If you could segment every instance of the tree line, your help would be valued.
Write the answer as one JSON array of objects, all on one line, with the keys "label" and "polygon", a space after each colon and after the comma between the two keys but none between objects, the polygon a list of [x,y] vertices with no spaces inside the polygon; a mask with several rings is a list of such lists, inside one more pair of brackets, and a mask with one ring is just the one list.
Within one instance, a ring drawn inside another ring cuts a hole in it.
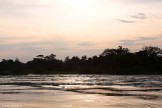
[{"label": "tree line", "polygon": [[115,49],[108,49],[110,48],[105,49],[102,53],[97,56],[90,57],[84,56],[80,58],[76,56],[71,57],[71,58],[68,56],[63,60],[56,59],[56,55],[55,54],[51,54],[47,56],[41,55],[36,56],[32,61],[28,61],[27,63],[23,63],[18,59],[14,60],[8,59],[10,60],[3,59],[0,63],[0,74],[3,75],[9,75],[30,74],[106,74],[121,75],[125,75],[130,74],[128,75],[141,74],[162,74],[162,49],[158,47],[150,46],[146,46],[137,52],[130,52],[129,48],[124,48],[120,46]]}]

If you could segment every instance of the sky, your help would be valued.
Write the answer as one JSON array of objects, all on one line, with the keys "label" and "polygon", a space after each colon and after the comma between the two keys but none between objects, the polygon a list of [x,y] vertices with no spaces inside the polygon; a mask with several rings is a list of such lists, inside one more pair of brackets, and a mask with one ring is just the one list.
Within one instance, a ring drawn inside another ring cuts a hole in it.
[{"label": "sky", "polygon": [[142,47],[151,45],[156,46],[162,48],[162,0],[0,0],[0,59],[13,59],[18,58],[24,62],[31,60],[37,55],[41,54],[45,55],[56,54],[56,58],[64,60],[65,56],[80,56],[86,55],[89,57],[101,54],[104,49],[109,48],[117,48],[119,45],[125,47],[129,48],[132,52],[139,51]]}]

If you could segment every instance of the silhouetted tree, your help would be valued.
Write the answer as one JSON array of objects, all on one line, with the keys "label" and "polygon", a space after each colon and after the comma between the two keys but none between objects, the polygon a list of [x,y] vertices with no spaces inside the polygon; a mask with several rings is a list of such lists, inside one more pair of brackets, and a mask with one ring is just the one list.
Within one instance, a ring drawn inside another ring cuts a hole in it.
[{"label": "silhouetted tree", "polygon": [[44,59],[44,55],[37,55],[36,57],[39,59]]},{"label": "silhouetted tree", "polygon": [[66,57],[64,62],[67,63],[70,59],[68,55],[67,57]]},{"label": "silhouetted tree", "polygon": [[50,55],[45,57],[45,59],[46,59],[51,61],[56,59],[56,55],[52,54]]},{"label": "silhouetted tree", "polygon": [[105,49],[101,55],[102,56],[115,55],[123,55],[129,53],[130,50],[128,48],[124,48],[121,46],[120,46],[116,49]]},{"label": "silhouetted tree", "polygon": [[87,56],[83,56],[80,58],[76,56],[71,57],[70,59],[68,55],[64,61],[56,59],[56,55],[55,54],[51,54],[47,56],[42,55],[38,55],[31,61],[26,62],[28,63],[23,63],[17,58],[14,60],[8,59],[10,60],[3,59],[0,63],[0,74],[27,74],[31,73],[38,74],[45,74],[50,73],[54,74],[55,72],[58,73],[72,73],[91,74],[124,74],[122,75],[131,74],[162,74],[162,51],[159,47],[147,46],[143,47],[140,51],[133,53],[132,54],[128,48],[124,48],[121,46],[117,47],[119,48],[113,49],[105,49],[99,56],[95,56],[87,58]]},{"label": "silhouetted tree", "polygon": [[144,46],[146,47],[143,47],[141,51],[145,52],[146,54],[147,52],[147,56],[158,57],[158,56],[162,56],[162,49],[158,47],[148,46]]}]

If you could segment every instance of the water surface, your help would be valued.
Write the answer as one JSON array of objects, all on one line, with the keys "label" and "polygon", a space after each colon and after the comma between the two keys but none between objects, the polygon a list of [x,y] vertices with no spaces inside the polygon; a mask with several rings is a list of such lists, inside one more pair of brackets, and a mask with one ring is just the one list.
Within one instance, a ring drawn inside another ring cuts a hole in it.
[{"label": "water surface", "polygon": [[13,108],[67,108],[89,108],[93,107],[98,108],[162,108],[162,75],[153,75],[141,76],[135,75],[137,76],[129,76],[107,75],[21,75],[19,76],[0,76],[0,108],[4,108],[8,107]]}]

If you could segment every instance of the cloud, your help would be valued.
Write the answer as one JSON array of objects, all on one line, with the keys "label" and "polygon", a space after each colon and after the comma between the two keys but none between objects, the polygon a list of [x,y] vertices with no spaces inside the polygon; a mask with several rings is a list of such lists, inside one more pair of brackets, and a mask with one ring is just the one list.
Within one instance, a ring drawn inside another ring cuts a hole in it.
[{"label": "cloud", "polygon": [[137,21],[132,21],[128,20],[116,19],[119,21],[123,23],[135,23]]},{"label": "cloud", "polygon": [[82,46],[92,46],[96,45],[96,43],[90,42],[82,42],[77,45]]},{"label": "cloud", "polygon": [[127,3],[131,3],[144,4],[151,4],[158,3],[162,3],[162,0],[112,0],[116,2]]},{"label": "cloud", "polygon": [[[136,13],[138,14],[129,15],[129,17],[127,19],[129,18],[130,20],[120,19],[116,19],[119,21],[123,23],[135,23],[139,21],[139,20],[143,20],[147,18],[146,15],[147,14],[141,13]],[[131,18],[132,19],[130,19],[130,18]]]},{"label": "cloud", "polygon": [[120,40],[119,43],[123,45],[130,45],[128,46],[139,44],[141,42],[149,41],[156,40],[158,38],[156,37],[139,37],[136,39],[134,39],[130,40],[132,39],[128,40],[130,39],[126,40]]},{"label": "cloud", "polygon": [[139,37],[138,41],[139,40],[140,41],[144,41],[155,40],[158,38],[154,37]]},{"label": "cloud", "polygon": [[161,14],[153,13],[155,14],[151,14],[151,17],[155,19],[162,19],[162,15]]},{"label": "cloud", "polygon": [[39,40],[38,38],[37,41],[34,37],[32,42],[31,39],[32,38],[22,37],[13,37],[9,36],[3,37],[5,36],[0,36],[0,49],[3,50],[17,49],[26,50],[30,50],[35,49],[35,50],[53,48],[58,50],[62,50],[66,49],[67,51],[67,47],[69,43],[70,42],[63,40],[47,39],[42,40],[42,39]]},{"label": "cloud", "polygon": [[145,14],[143,13],[138,13],[133,15],[130,17],[143,20],[147,18]]},{"label": "cloud", "polygon": [[47,6],[39,4],[36,2],[28,2],[25,0],[21,1],[17,0],[0,0],[0,15],[7,16],[13,16],[24,15],[27,11],[25,10],[29,9],[38,8],[47,7]]},{"label": "cloud", "polygon": [[120,40],[120,44],[125,45],[130,45],[130,46],[135,44],[135,40]]}]

